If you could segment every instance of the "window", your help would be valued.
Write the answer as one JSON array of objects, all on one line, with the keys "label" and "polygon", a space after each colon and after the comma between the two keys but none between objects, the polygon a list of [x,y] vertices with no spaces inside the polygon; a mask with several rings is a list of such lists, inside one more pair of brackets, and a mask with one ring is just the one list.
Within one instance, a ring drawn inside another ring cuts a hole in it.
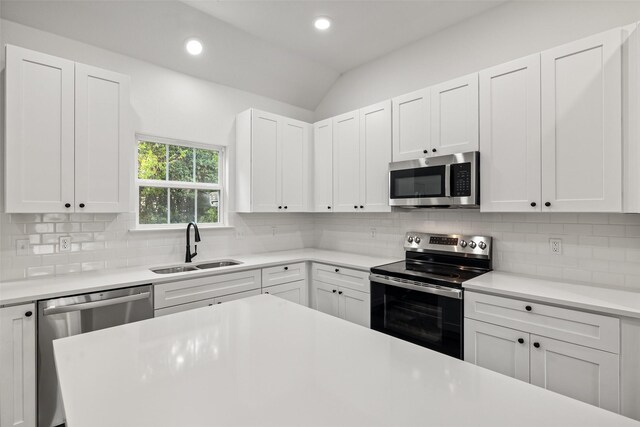
[{"label": "window", "polygon": [[200,224],[223,225],[223,212],[222,208],[223,196],[222,170],[224,151],[223,147],[199,145],[177,141],[142,136],[138,136],[137,167],[138,211],[138,228],[176,227],[194,221]]}]

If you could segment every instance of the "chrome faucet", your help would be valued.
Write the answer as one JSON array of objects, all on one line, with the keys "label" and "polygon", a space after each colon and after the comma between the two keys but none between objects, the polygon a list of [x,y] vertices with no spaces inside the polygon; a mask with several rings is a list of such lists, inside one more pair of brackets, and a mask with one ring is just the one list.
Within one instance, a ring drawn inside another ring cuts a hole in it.
[{"label": "chrome faucet", "polygon": [[196,255],[197,257],[197,244],[193,245],[195,246],[194,253],[191,253],[190,230],[191,226],[193,226],[195,233],[195,243],[200,242],[201,240],[198,227],[196,223],[191,222],[187,225],[186,234],[186,251],[185,262],[189,264]]}]

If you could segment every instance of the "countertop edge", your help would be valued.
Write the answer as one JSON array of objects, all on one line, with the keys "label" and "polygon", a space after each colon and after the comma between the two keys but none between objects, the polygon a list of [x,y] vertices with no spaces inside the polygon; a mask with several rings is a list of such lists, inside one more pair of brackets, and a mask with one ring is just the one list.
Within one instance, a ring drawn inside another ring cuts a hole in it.
[{"label": "countertop edge", "polygon": [[[461,284],[465,290],[476,291],[487,294],[533,301],[589,311],[596,313],[613,315],[620,317],[640,318],[640,305],[637,309],[621,307],[603,300],[598,302],[588,302],[556,296],[533,293],[518,289],[516,284],[513,289],[497,288],[484,282],[488,279],[481,276]],[[580,284],[580,283],[565,282],[527,276],[504,272],[492,272],[486,274],[500,275],[525,281],[529,283],[539,282],[541,285],[545,286],[551,283],[560,287],[559,291],[574,291],[583,288],[594,288],[598,290],[608,290],[632,295],[637,294],[640,299],[640,293],[634,292],[630,290],[626,290]]]},{"label": "countertop edge", "polygon": [[[397,261],[397,259],[372,257],[363,255],[319,249],[304,249],[297,251],[281,251],[273,253],[262,253],[223,257],[242,261],[242,264],[214,269],[164,275],[160,275],[150,272],[149,268],[160,267],[157,265],[109,270],[108,273],[101,272],[97,274],[85,273],[18,280],[0,283],[0,307],[30,303],[35,301],[71,295],[142,285],[157,284],[208,277],[276,266],[285,263],[310,262],[326,264],[336,264],[344,268],[366,271],[376,265]],[[48,292],[37,290],[31,292],[25,291],[24,295],[4,298],[1,294],[9,288],[34,285],[44,286],[51,285],[53,289]],[[85,279],[92,282],[104,281],[95,285],[71,287],[67,289],[55,289],[55,283],[66,279],[76,281]],[[348,257],[359,257],[364,262],[354,262]],[[126,279],[118,276],[127,275],[135,276],[130,279]],[[255,260],[262,257],[274,259]],[[201,262],[209,261],[204,258]],[[299,252],[290,254],[287,252]]]}]

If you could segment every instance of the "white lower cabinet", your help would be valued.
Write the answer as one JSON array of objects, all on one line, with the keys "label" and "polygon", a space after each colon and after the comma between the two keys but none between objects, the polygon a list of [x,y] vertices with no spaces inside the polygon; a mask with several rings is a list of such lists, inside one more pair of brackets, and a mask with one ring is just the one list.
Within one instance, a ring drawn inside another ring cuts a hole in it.
[{"label": "white lower cabinet", "polygon": [[36,315],[35,304],[25,304],[23,305],[0,308],[0,427],[36,427]]},{"label": "white lower cabinet", "polygon": [[529,371],[530,362],[529,343],[529,334],[520,331],[470,319],[465,319],[464,330],[464,360],[477,365],[529,383],[530,378]]},{"label": "white lower cabinet", "polygon": [[299,280],[293,282],[281,284],[263,288],[262,293],[265,294],[270,294],[284,299],[301,305],[307,306],[307,284],[306,280]]},{"label": "white lower cabinet", "polygon": [[[619,319],[580,311],[471,292],[466,292],[464,328],[464,360],[477,365],[614,412],[620,412],[620,366]],[[589,335],[598,332],[605,334],[598,340],[591,339]],[[563,340],[548,337],[553,335],[561,336]],[[517,325],[517,329],[506,327],[502,325]],[[577,331],[567,332],[580,324]],[[516,310],[522,304],[522,310]]]},{"label": "white lower cabinet", "polygon": [[544,388],[611,411],[619,412],[620,408],[619,383],[619,373],[620,359],[619,355],[544,337],[531,335],[531,383]]},{"label": "white lower cabinet", "polygon": [[358,291],[314,280],[312,283],[312,294],[313,308],[317,310],[366,327],[370,327],[370,294],[365,292]]}]

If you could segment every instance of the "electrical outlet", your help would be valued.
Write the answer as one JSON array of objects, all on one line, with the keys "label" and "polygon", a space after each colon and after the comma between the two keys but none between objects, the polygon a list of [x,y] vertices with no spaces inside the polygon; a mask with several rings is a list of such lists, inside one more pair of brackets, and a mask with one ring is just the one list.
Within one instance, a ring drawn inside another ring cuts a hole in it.
[{"label": "electrical outlet", "polygon": [[236,229],[236,239],[241,240],[245,238],[245,233],[243,229]]},{"label": "electrical outlet", "polygon": [[273,226],[272,227],[272,236],[276,236],[277,227]]},{"label": "electrical outlet", "polygon": [[19,239],[21,240],[16,240],[16,247],[17,255],[20,256],[24,256],[29,255],[30,242],[29,239]]},{"label": "electrical outlet", "polygon": [[375,238],[376,236],[376,228],[371,228],[370,230],[371,238]]},{"label": "electrical outlet", "polygon": [[550,244],[551,253],[556,255],[560,255],[562,252],[562,240],[560,239],[551,239],[549,240]]},{"label": "electrical outlet", "polygon": [[71,237],[69,236],[59,237],[59,248],[60,252],[64,252],[72,250],[71,249]]}]

